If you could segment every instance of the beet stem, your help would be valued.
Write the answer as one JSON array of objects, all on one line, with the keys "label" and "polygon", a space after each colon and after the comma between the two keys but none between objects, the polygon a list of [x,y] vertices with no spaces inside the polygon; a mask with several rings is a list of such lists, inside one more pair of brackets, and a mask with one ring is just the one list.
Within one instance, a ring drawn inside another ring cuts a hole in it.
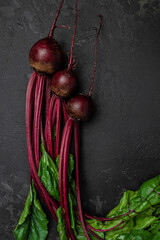
[{"label": "beet stem", "polygon": [[48,135],[47,140],[48,152],[52,159],[54,160],[53,147],[53,142],[52,138],[53,132],[53,126],[55,122],[57,111],[57,99],[55,99],[55,103],[53,107],[53,113],[51,116],[51,111],[49,111],[48,127],[48,131],[47,129]]},{"label": "beet stem", "polygon": [[[46,117],[45,130],[45,139],[47,143],[47,137],[48,133],[47,130],[48,132],[48,127],[49,115],[51,115],[52,115],[54,103],[55,103],[55,95],[53,95],[50,100],[48,109],[48,113]],[[50,114],[49,113],[50,111]]]},{"label": "beet stem", "polygon": [[64,0],[62,0],[57,11],[55,18],[49,33],[48,36],[48,37],[52,37],[54,32],[54,28],[55,30],[57,20],[60,13],[60,11],[62,7]]},{"label": "beet stem", "polygon": [[76,31],[77,21],[77,0],[76,0],[75,11],[76,11],[75,18],[74,33],[73,34],[71,48],[70,52],[70,56],[68,65],[68,69],[69,71],[72,67],[73,61],[73,50],[75,38]]},{"label": "beet stem", "polygon": [[62,98],[62,106],[64,118],[65,122],[67,122],[69,116],[68,115],[66,108],[66,104],[64,100]]},{"label": "beet stem", "polygon": [[79,180],[79,155],[80,155],[79,151],[80,147],[80,143],[79,138],[80,140],[79,131],[79,123],[78,121],[74,121],[74,135],[75,149],[75,153],[76,169],[76,185],[77,199],[78,209],[80,217],[81,222],[85,235],[88,240],[90,240],[90,239],[87,232],[83,216],[82,208],[81,203],[80,191]]},{"label": "beet stem", "polygon": [[97,229],[91,226],[87,223],[86,224],[88,227],[89,228],[94,231],[99,232],[107,232],[112,230],[116,228],[122,224],[123,222],[122,220],[121,222],[114,226],[114,227],[108,229],[102,230],[104,229]]},{"label": "beet stem", "polygon": [[60,203],[62,208],[62,212],[64,207],[63,200],[63,187],[62,189],[63,182],[62,178],[63,166],[63,160],[64,148],[66,137],[66,135],[69,123],[72,120],[69,118],[65,125],[62,136],[61,145],[60,152],[59,167],[59,185],[60,199]]},{"label": "beet stem", "polygon": [[97,45],[98,39],[102,26],[102,17],[103,16],[99,15],[100,19],[100,25],[99,29],[97,33],[95,45],[95,61],[93,73],[92,77],[91,84],[89,91],[89,94],[87,95],[91,96],[92,94],[93,86],[95,75],[97,63]]},{"label": "beet stem", "polygon": [[49,106],[48,115],[46,120],[45,129],[45,134],[46,148],[51,157],[53,157],[52,154],[53,156],[52,145],[52,129],[51,131],[52,127],[52,116],[53,110],[55,103],[55,96],[54,94],[51,98]]},{"label": "beet stem", "polygon": [[64,153],[63,172],[63,194],[64,202],[65,216],[65,220],[67,224],[71,239],[75,240],[71,227],[70,218],[69,214],[68,203],[68,183],[67,179],[68,175],[68,168],[69,152],[71,139],[73,126],[73,119],[71,119],[67,128],[66,137],[64,148]]},{"label": "beet stem", "polygon": [[[63,186],[62,188],[63,184],[62,176],[63,168],[63,162],[64,148],[66,137],[66,135],[69,123],[71,121],[70,117],[67,121],[63,130],[62,138],[61,143],[60,153],[59,166],[59,185],[60,199],[61,209],[62,207],[63,218],[65,219],[64,207],[63,198]],[[66,227],[67,240],[68,238],[69,240],[69,236],[67,227],[67,223],[65,221]]]},{"label": "beet stem", "polygon": [[45,107],[45,120],[47,120],[47,116],[49,107],[50,97],[51,92],[50,85],[50,80],[47,76],[46,78],[46,92]]},{"label": "beet stem", "polygon": [[60,98],[57,98],[57,108],[56,123],[56,133],[55,148],[55,159],[57,159],[58,153],[59,155],[60,143],[61,127],[61,102]]},{"label": "beet stem", "polygon": [[[92,216],[86,213],[84,213],[84,216],[89,219],[95,219],[102,222],[105,221],[112,221],[119,218],[119,217],[120,216],[112,217],[108,218],[102,217]],[[126,214],[122,215],[119,215],[121,216],[125,216]]]},{"label": "beet stem", "polygon": [[39,169],[40,153],[40,124],[41,118],[42,102],[43,96],[44,84],[44,80],[43,75],[41,76],[38,75],[36,87],[35,101],[34,118],[33,126],[34,136],[34,145],[35,159],[37,171]]}]

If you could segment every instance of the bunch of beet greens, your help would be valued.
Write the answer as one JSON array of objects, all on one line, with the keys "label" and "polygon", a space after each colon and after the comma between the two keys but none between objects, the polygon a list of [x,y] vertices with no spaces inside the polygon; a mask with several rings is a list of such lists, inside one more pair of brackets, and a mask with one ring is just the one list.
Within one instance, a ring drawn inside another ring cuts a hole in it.
[{"label": "bunch of beet greens", "polygon": [[[77,79],[74,70],[76,64],[73,55],[73,51],[77,22],[77,0],[75,8],[76,11],[74,31],[72,39],[70,54],[68,57],[68,65],[66,69],[61,69],[64,60],[62,51],[59,45],[53,37],[54,30],[59,27],[68,27],[66,26],[57,26],[56,23],[62,6],[64,1],[62,0],[59,7],[54,21],[50,31],[47,37],[36,42],[32,47],[29,54],[29,61],[34,70],[29,80],[26,97],[26,131],[28,155],[29,164],[31,175],[30,191],[26,201],[25,207],[17,226],[13,232],[17,240],[42,240],[46,239],[48,232],[47,226],[48,222],[38,199],[39,196],[46,205],[54,218],[58,223],[59,238],[63,240],[72,239],[117,239],[108,237],[124,230],[128,223],[127,217],[131,218],[135,213],[135,208],[124,211],[119,211],[118,214],[109,214],[107,218],[91,216],[82,211],[79,181],[79,162],[80,150],[79,121],[83,121],[88,119],[92,113],[93,109],[92,97],[91,98],[97,62],[97,43],[102,25],[102,18],[100,14],[100,26],[96,36],[95,51],[95,63],[91,82],[91,86],[88,94],[83,94],[73,95],[77,87]],[[74,137],[74,158],[70,151],[71,137]],[[73,178],[74,174],[75,180]]]}]

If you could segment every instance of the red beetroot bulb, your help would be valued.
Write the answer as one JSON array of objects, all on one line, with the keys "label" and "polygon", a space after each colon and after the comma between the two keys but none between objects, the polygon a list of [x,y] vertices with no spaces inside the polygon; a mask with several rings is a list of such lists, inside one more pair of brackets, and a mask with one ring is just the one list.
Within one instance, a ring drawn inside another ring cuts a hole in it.
[{"label": "red beetroot bulb", "polygon": [[69,56],[68,54],[68,68],[64,70],[61,70],[54,74],[51,81],[51,88],[55,93],[57,95],[61,97],[68,97],[76,90],[77,86],[77,80],[75,74],[74,75],[73,70],[75,67],[75,59],[73,56],[73,51],[75,36],[76,32],[77,20],[77,0],[76,1],[76,5],[75,10],[76,8],[75,20],[74,31],[72,39],[70,54]]},{"label": "red beetroot bulb", "polygon": [[51,88],[55,93],[57,95],[63,97],[67,97],[69,96],[76,90],[77,86],[77,80],[75,75],[72,70],[64,69],[66,70],[61,70],[56,73],[52,76],[51,83]]},{"label": "red beetroot bulb", "polygon": [[61,65],[63,60],[63,56],[62,51],[59,45],[55,40],[53,37],[54,31],[56,27],[67,27],[65,26],[56,26],[56,23],[60,13],[64,0],[61,0],[60,4],[58,9],[54,20],[48,35],[47,37],[40,40],[33,45],[30,51],[29,56],[29,60],[30,64],[33,68],[35,71],[46,74],[52,74],[59,69],[60,65]]},{"label": "red beetroot bulb", "polygon": [[33,45],[30,51],[29,56],[30,65],[38,72],[43,73],[52,74],[59,69],[59,68],[62,63],[63,59],[63,54],[61,49],[58,43],[51,37],[47,37],[40,40]]},{"label": "red beetroot bulb", "polygon": [[88,119],[91,115],[93,111],[93,102],[90,96],[89,95],[79,94],[70,99],[67,103],[67,110],[70,116],[75,119],[78,120],[84,121]]}]

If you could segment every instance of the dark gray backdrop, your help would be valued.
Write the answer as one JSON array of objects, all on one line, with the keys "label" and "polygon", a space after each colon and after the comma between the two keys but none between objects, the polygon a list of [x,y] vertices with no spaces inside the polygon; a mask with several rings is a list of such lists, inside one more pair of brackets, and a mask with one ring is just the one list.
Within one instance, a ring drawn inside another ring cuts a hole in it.
[{"label": "dark gray backdrop", "polygon": [[[97,14],[103,14],[103,26],[98,45],[98,63],[93,95],[96,107],[93,119],[81,126],[82,139],[80,168],[81,185],[83,205],[88,212],[103,216],[117,204],[124,191],[128,189],[136,190],[142,182],[160,173],[160,66],[160,4],[154,0],[97,0],[78,0],[78,23],[75,50],[78,61],[76,72],[81,83],[81,90],[88,92],[94,63],[94,44],[96,32],[99,25]],[[32,70],[29,65],[28,58],[28,52],[34,42],[47,35],[60,1],[56,0],[11,0],[0,1],[0,112],[0,219],[0,240],[14,239],[12,233],[22,211],[29,188],[29,170],[27,157],[25,133],[25,96],[28,80]],[[55,31],[55,37],[65,51],[69,51],[74,23],[74,0],[66,0],[59,19],[59,24],[67,24],[72,26],[72,30],[59,29]],[[56,230],[56,225],[53,221],[50,225],[50,234],[48,239],[59,239]]]}]

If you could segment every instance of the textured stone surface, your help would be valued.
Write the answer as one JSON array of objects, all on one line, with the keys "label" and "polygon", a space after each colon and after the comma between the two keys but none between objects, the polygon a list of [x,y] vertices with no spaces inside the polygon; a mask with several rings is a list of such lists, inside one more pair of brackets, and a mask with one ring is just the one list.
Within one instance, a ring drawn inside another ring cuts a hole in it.
[{"label": "textured stone surface", "polygon": [[[104,215],[117,204],[125,189],[137,189],[142,182],[159,174],[160,160],[160,55],[160,5],[158,0],[128,0],[80,0],[78,4],[78,23],[75,50],[78,61],[76,72],[80,82],[81,91],[88,92],[94,61],[94,44],[98,23],[97,14],[101,13],[103,17],[103,26],[99,41],[98,52],[98,64],[93,94],[93,98],[95,102],[95,115],[89,122],[81,124],[81,134],[82,140],[80,169],[81,167],[81,186],[83,203],[85,210],[93,214]],[[1,1],[0,8],[0,74],[0,154],[1,158],[0,177],[0,240],[14,239],[12,233],[22,211],[29,188],[29,170],[27,158],[25,131],[25,96],[28,80],[32,70],[29,66],[28,53],[33,43],[39,39],[47,35],[58,6],[59,0],[11,0]],[[55,38],[66,52],[70,49],[74,20],[74,0],[66,0],[59,19],[59,24],[66,24],[73,26],[71,30],[58,29],[55,33]],[[59,239],[56,230],[56,224],[52,221],[50,225],[50,233],[48,239]]]}]

